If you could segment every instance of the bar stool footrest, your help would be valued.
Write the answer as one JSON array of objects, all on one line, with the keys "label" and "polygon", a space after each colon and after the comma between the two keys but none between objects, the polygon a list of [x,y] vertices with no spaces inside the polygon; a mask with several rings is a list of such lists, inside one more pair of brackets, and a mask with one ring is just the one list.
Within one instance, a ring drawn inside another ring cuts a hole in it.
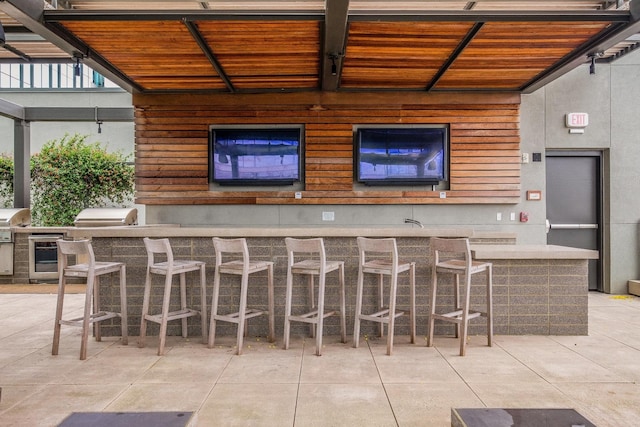
[{"label": "bar stool footrest", "polygon": [[[453,322],[460,323],[462,320],[462,310],[458,310],[453,312],[440,314],[433,314],[434,319],[436,319]],[[486,313],[478,311],[474,311],[470,310],[467,318],[470,320],[478,317],[485,316],[486,318]]]},{"label": "bar stool footrest", "polygon": [[[91,314],[89,320],[89,324],[91,324],[118,317],[122,317],[120,313],[112,312],[102,311],[97,313]],[[83,317],[79,317],[72,319],[62,319],[58,322],[62,325],[82,327],[83,323]]]},{"label": "bar stool footrest", "polygon": [[[299,315],[289,315],[288,318],[291,321],[295,321],[309,323],[317,323],[318,315],[318,311],[317,310]],[[321,317],[326,318],[336,314],[336,311],[331,311],[326,313]]]},{"label": "bar stool footrest", "polygon": [[[200,315],[200,311],[195,310],[191,309],[184,309],[182,310],[172,311],[167,314],[167,321],[170,321]],[[162,314],[156,314],[154,315],[145,315],[145,319],[157,323],[162,323]]]},{"label": "bar stool footrest", "polygon": [[[239,324],[239,312],[234,312],[236,313],[232,313],[224,315],[217,314],[212,316],[213,319],[218,320]],[[268,311],[248,308],[245,312],[245,316],[244,321],[264,314],[268,314]]]},{"label": "bar stool footrest", "polygon": [[[361,314],[357,317],[362,320],[377,322],[382,323],[389,323],[391,317],[390,314],[389,309],[385,309],[375,313],[369,314]],[[404,315],[404,311],[397,311],[393,317],[393,318],[397,318]]]}]

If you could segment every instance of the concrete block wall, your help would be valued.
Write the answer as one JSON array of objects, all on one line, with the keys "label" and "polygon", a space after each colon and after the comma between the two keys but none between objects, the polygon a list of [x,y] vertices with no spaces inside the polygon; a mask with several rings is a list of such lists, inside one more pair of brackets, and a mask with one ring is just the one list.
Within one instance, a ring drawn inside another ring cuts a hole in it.
[{"label": "concrete block wall", "polygon": [[[494,264],[494,334],[583,335],[587,333],[587,277],[588,265],[586,260],[496,260]],[[130,335],[138,336],[147,258],[141,238],[95,238],[93,245],[98,259],[126,262],[127,272]],[[403,260],[416,262],[416,315],[418,336],[426,336],[429,305],[430,275],[429,238],[398,238],[399,253]],[[249,238],[248,242],[252,259],[275,262],[274,271],[276,339],[281,341],[283,332],[286,274],[286,252],[282,238]],[[345,261],[347,336],[352,337],[355,306],[358,257],[356,241],[352,238],[324,238],[328,259]],[[171,238],[175,258],[200,260],[207,264],[207,313],[210,314],[214,266],[213,245],[210,238]],[[235,311],[232,307],[237,307],[239,277],[223,276],[222,282],[220,314]],[[266,272],[250,276],[250,304],[263,308],[267,307]],[[453,305],[453,278],[444,276],[440,282],[437,302],[438,312],[448,311]],[[325,306],[329,309],[339,309],[337,273],[330,273],[327,278]],[[103,304],[118,309],[117,277],[103,280]],[[472,305],[483,310],[485,301],[484,275],[475,275],[472,282]],[[376,277],[366,277],[365,310],[372,312],[376,310]],[[398,309],[407,312],[409,300],[408,275],[400,276],[398,291]],[[297,278],[294,282],[294,311],[306,302],[307,286],[306,278]],[[195,309],[201,306],[196,272],[188,278],[188,301]],[[249,334],[253,336],[267,336],[267,317],[259,317],[249,321]],[[156,311],[160,308],[163,277],[154,277],[152,304]],[[325,321],[325,335],[339,335],[339,316],[332,316]],[[486,321],[483,317],[473,320],[470,335],[485,334]],[[398,319],[396,334],[409,335],[409,318],[406,314]],[[235,325],[218,322],[217,335],[236,335]],[[189,335],[200,336],[200,319],[189,318]],[[362,334],[372,335],[377,333],[377,325],[370,322],[362,322]],[[105,327],[105,335],[119,335],[119,321],[115,320]],[[435,332],[439,334],[453,334],[453,325],[439,323]],[[308,325],[295,323],[292,328],[292,334],[303,335],[308,333]],[[169,326],[169,335],[180,335],[179,321]],[[149,335],[158,334],[158,326],[150,323]],[[176,277],[172,302],[178,302]]]}]

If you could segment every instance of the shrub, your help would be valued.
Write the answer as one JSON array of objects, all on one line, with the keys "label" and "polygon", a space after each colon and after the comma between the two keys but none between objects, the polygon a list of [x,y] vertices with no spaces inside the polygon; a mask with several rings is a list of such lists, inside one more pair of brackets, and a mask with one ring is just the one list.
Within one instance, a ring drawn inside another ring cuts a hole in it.
[{"label": "shrub", "polygon": [[109,153],[97,143],[90,144],[84,143],[87,137],[76,134],[72,136],[66,135],[60,139],[47,142],[39,153],[31,156],[31,180],[32,224],[40,226],[70,226],[79,212],[85,208],[101,206],[130,204],[133,195],[134,175],[134,168],[127,163],[127,158],[120,153]]},{"label": "shrub", "polygon": [[13,207],[14,193],[13,179],[14,175],[14,163],[13,158],[5,154],[0,154],[0,208],[8,208]]}]

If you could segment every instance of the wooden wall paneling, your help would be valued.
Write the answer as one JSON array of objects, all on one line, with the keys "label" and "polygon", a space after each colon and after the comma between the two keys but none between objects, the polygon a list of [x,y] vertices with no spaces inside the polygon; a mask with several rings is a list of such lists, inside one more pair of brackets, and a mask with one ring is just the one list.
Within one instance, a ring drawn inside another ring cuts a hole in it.
[{"label": "wooden wall paneling", "polygon": [[[415,102],[416,95],[408,95],[404,105],[402,96],[367,95],[381,102],[355,103],[357,95],[329,95],[332,102],[314,102],[311,95],[290,95],[285,102],[279,103],[275,93],[268,103],[263,97],[235,97],[232,102],[207,102],[196,96],[189,103],[189,97],[143,96],[145,102],[136,104],[136,199],[139,203],[164,205],[175,204],[454,204],[517,203],[520,199],[520,164],[519,103],[510,95],[505,95],[503,104],[500,95],[487,95],[487,103],[478,102],[483,97],[452,94],[445,102],[435,103],[427,96],[424,103]],[[304,187],[302,199],[294,199],[293,190],[263,191],[219,190],[208,183],[208,129],[211,124],[301,124],[305,125],[304,158]],[[450,177],[447,198],[441,199],[438,191],[425,191],[402,188],[391,191],[374,187],[362,189],[354,183],[353,134],[354,125],[381,124],[431,124],[448,123],[450,128]],[[261,99],[256,104],[250,99]]]}]

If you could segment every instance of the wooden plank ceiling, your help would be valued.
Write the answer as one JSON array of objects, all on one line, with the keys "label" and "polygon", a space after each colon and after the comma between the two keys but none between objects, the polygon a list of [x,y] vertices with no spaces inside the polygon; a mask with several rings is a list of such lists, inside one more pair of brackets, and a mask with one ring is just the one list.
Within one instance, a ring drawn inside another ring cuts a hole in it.
[{"label": "wooden plank ceiling", "polygon": [[[350,1],[342,26],[331,21],[329,5],[342,2],[310,0],[293,1],[159,1],[117,2],[101,0],[57,1],[57,8],[44,10],[42,26],[65,42],[63,48],[95,68],[136,92],[262,92],[332,90],[359,91],[528,91],[560,69],[564,71],[589,61],[589,55],[600,53],[604,42],[629,24],[628,2],[577,1],[502,1],[486,0],[474,2],[446,1]],[[54,46],[49,56],[63,55],[64,51]],[[27,49],[16,42],[10,46]],[[336,40],[341,48],[330,47]]]}]

